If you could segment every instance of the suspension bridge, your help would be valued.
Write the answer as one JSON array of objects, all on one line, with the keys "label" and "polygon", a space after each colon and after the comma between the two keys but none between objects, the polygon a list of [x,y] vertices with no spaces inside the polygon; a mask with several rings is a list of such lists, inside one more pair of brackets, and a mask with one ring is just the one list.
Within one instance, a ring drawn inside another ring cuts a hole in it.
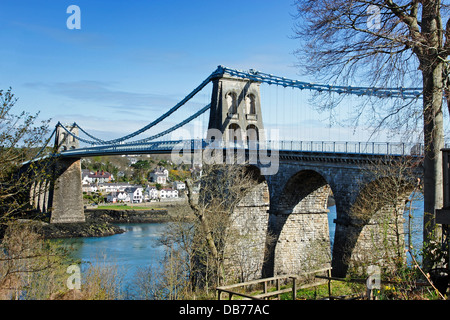
[{"label": "suspension bridge", "polygon": [[[327,248],[333,252],[331,264],[335,275],[344,275],[349,267],[349,257],[356,259],[374,247],[369,242],[371,233],[379,231],[380,225],[375,221],[363,223],[352,215],[358,201],[378,178],[366,173],[367,169],[379,160],[387,167],[405,156],[420,159],[424,148],[419,144],[365,141],[320,141],[296,139],[282,139],[274,129],[265,128],[264,116],[276,125],[277,115],[272,116],[267,108],[263,114],[262,85],[302,92],[307,91],[361,97],[366,96],[379,98],[381,103],[387,99],[401,99],[405,101],[421,101],[422,88],[381,88],[323,85],[293,80],[253,70],[241,71],[220,66],[191,92],[163,114],[138,130],[115,139],[101,139],[76,123],[69,125],[58,123],[47,143],[54,138],[57,162],[54,170],[55,182],[43,181],[36,184],[30,192],[31,203],[40,211],[51,212],[51,223],[68,223],[85,221],[82,197],[80,159],[84,157],[129,154],[173,154],[172,159],[181,159],[190,163],[199,155],[199,163],[205,160],[205,154],[211,155],[219,151],[219,158],[235,161],[241,154],[244,164],[249,164],[259,172],[259,178],[254,181],[254,190],[243,198],[233,213],[235,226],[242,234],[251,235],[246,239],[252,239],[252,246],[258,246],[250,261],[261,266],[259,274],[254,277],[282,274],[294,274],[305,268],[305,262],[313,251],[313,244],[318,241],[329,243],[327,199],[331,193],[334,197],[337,211],[336,230],[333,249]],[[189,106],[184,119],[157,129],[184,107]],[[377,205],[377,214],[392,214],[392,203]],[[185,128],[202,117],[201,125],[196,127],[198,138]],[[210,84],[212,89],[201,102],[193,100]],[[301,108],[290,100],[296,111],[286,111],[283,116],[292,117]],[[275,236],[275,245],[267,242],[267,234]],[[412,175],[412,181],[421,171],[420,163]],[[406,195],[397,203],[400,208],[406,199]],[[177,133],[182,139],[172,139]],[[387,236],[394,237],[395,232]]]},{"label": "suspension bridge", "polygon": [[[421,100],[422,88],[387,88],[336,86],[309,83],[268,74],[253,70],[242,71],[220,66],[197,87],[178,103],[162,115],[145,126],[131,133],[121,137],[109,140],[101,139],[91,134],[76,123],[69,125],[57,124],[52,136],[56,134],[59,128],[58,143],[64,146],[60,150],[60,157],[80,157],[97,155],[164,153],[170,153],[175,146],[189,144],[193,149],[198,148],[203,149],[212,143],[210,139],[193,140],[159,140],[175,132],[211,110],[211,102],[204,106],[185,119],[167,129],[163,130],[148,137],[132,140],[134,138],[142,135],[168,118],[191,100],[203,89],[214,80],[226,76],[260,84],[276,85],[281,87],[320,92],[336,93],[341,95],[372,96],[379,98],[396,98],[414,100]],[[272,149],[278,148],[285,151],[320,152],[389,155],[404,155],[421,153],[421,146],[415,143],[360,141],[336,141],[272,140],[262,141],[258,138],[256,148],[263,143],[265,148]],[[263,129],[263,122],[252,119],[262,118],[262,114],[257,114],[255,110],[243,110],[247,107],[245,101],[239,101],[243,113],[240,118],[248,118],[247,124],[256,124],[252,127],[257,131]],[[228,127],[244,131],[238,135],[245,136],[245,128],[231,125],[240,121],[234,121],[232,114],[227,110],[228,118],[232,119]],[[229,100],[236,99],[245,100],[247,97],[236,97],[230,96]],[[228,130],[216,122],[215,126],[222,130]],[[72,142],[68,148],[65,140],[71,138]],[[241,110],[233,110],[238,118]],[[227,122],[226,117],[222,117],[221,122]],[[241,147],[250,146],[244,143]],[[252,99],[259,99],[258,95]],[[217,111],[218,106],[212,108]],[[230,147],[225,143],[223,147]],[[80,148],[79,144],[86,145]],[[237,104],[231,100],[231,104]],[[254,126],[259,124],[260,128]]]}]

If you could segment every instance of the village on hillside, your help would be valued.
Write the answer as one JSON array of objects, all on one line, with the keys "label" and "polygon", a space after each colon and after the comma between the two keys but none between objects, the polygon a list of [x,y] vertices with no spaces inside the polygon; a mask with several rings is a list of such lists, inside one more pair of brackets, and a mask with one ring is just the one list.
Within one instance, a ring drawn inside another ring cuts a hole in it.
[{"label": "village on hillside", "polygon": [[[201,175],[201,168],[188,168],[175,166],[170,161],[162,159],[149,159],[151,156],[132,156],[115,157],[102,157],[84,160],[82,172],[82,186],[85,202],[92,204],[99,203],[139,203],[159,201],[171,201],[184,198],[186,190],[186,186],[183,179],[189,176],[189,178]],[[193,192],[199,192],[196,187]]]}]

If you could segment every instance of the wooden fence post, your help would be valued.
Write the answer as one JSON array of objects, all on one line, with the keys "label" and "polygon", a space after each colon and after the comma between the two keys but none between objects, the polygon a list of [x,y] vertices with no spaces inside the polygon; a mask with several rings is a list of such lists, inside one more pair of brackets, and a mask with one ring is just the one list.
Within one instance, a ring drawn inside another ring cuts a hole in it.
[{"label": "wooden fence post", "polygon": [[296,277],[292,277],[293,284],[292,289],[292,299],[295,300],[296,300],[296,293],[297,289],[296,284]]},{"label": "wooden fence post", "polygon": [[[276,282],[276,290],[279,291],[280,289],[280,281],[277,277]],[[280,300],[280,294],[277,295],[278,300]]]},{"label": "wooden fence post", "polygon": [[331,280],[331,269],[329,269],[327,270],[328,284],[328,288],[329,298],[330,300],[332,295]]}]

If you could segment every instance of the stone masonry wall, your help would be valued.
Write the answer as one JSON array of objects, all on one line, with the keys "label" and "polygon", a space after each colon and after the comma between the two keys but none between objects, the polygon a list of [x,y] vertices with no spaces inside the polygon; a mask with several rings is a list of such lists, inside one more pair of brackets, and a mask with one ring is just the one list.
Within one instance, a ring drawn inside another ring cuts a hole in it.
[{"label": "stone masonry wall", "polygon": [[327,212],[321,213],[294,213],[287,215],[283,214],[271,217],[272,228],[281,229],[276,245],[274,256],[274,275],[291,274],[298,274],[302,272],[308,271],[330,266],[331,256]]},{"label": "stone masonry wall", "polygon": [[56,178],[53,190],[51,190],[51,223],[64,223],[85,222],[84,208],[83,205],[81,179],[81,159],[58,159],[56,166]]},{"label": "stone masonry wall", "polygon": [[262,182],[256,186],[241,200],[231,216],[231,225],[228,234],[225,251],[225,256],[227,259],[225,262],[228,278],[232,281],[247,281],[261,278],[265,255],[265,250],[267,238],[268,213],[269,205],[269,194],[266,182]]},{"label": "stone masonry wall", "polygon": [[[358,263],[370,255],[380,264],[392,259],[393,252],[380,252],[375,254],[377,248],[382,248],[384,242],[396,240],[400,245],[403,240],[403,230],[393,228],[396,215],[391,212],[402,213],[402,206],[405,200],[399,199],[399,207],[397,211],[393,210],[387,205],[380,209],[367,224],[361,225],[352,218],[351,212],[355,202],[364,186],[371,181],[364,164],[353,161],[322,161],[286,159],[281,159],[278,174],[266,177],[270,191],[269,232],[275,235],[277,240],[271,249],[264,270],[265,276],[302,272],[312,265],[324,263],[329,257],[329,243],[327,213],[325,205],[328,192],[332,192],[335,201],[337,214],[335,234],[331,265],[335,276],[345,276],[349,268],[357,267]],[[389,219],[381,219],[380,215],[391,215]],[[402,223],[397,223],[396,227],[402,228]],[[316,262],[310,258],[315,257]]]}]

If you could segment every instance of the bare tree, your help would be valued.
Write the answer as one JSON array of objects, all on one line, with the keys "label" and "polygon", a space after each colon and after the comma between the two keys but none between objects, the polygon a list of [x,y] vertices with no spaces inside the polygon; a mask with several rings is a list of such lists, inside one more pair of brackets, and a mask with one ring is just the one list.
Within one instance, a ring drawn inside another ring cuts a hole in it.
[{"label": "bare tree", "polygon": [[48,174],[47,168],[51,165],[47,158],[47,164],[43,165],[37,161],[33,164],[21,168],[21,163],[31,159],[37,155],[44,142],[44,138],[48,131],[48,121],[42,121],[41,125],[35,126],[39,114],[33,115],[23,112],[17,115],[13,113],[12,109],[17,101],[11,89],[6,91],[0,90],[0,219],[4,219],[14,214],[21,213],[26,208],[29,203],[29,191],[33,183],[42,179]]},{"label": "bare tree", "polygon": [[[371,86],[410,87],[418,87],[418,83],[423,82],[423,103],[420,112],[410,103],[397,102],[392,104],[378,103],[371,108],[372,115],[379,115],[380,123],[389,124],[388,118],[397,124],[406,124],[420,115],[423,126],[423,136],[425,147],[424,174],[424,226],[424,242],[428,239],[433,230],[435,209],[442,207],[442,168],[440,150],[444,146],[443,129],[443,112],[442,107],[444,91],[448,93],[448,56],[450,52],[450,20],[444,25],[441,18],[448,13],[448,1],[429,0],[425,1],[417,0],[297,0],[297,5],[299,22],[296,27],[296,37],[302,41],[301,49],[297,52],[302,60],[301,66],[316,76],[322,75],[332,82],[346,85],[355,81]],[[369,104],[363,104],[356,114],[360,115]]]},{"label": "bare tree", "polygon": [[65,279],[65,267],[69,260],[67,256],[67,252],[62,248],[43,239],[37,232],[40,227],[38,222],[33,223],[16,221],[13,221],[6,224],[7,228],[4,232],[3,238],[0,244],[0,299],[47,299],[50,295],[56,291],[62,291]]},{"label": "bare tree", "polygon": [[[366,239],[363,243],[366,247],[355,250],[358,254],[358,262],[364,270],[371,264],[376,264],[385,268],[387,272],[394,273],[398,270],[403,268],[406,262],[405,247],[404,213],[406,204],[413,200],[410,195],[421,186],[421,159],[416,157],[402,158],[387,157],[373,162],[365,169],[365,175],[361,180],[361,191],[352,207],[350,214],[352,218],[360,227],[360,233],[354,236]],[[411,233],[407,240],[411,242]],[[406,232],[411,232],[410,228]],[[356,264],[353,260],[351,264]]]},{"label": "bare tree", "polygon": [[[209,280],[204,282],[209,283],[215,286],[223,283],[226,274],[225,267],[225,261],[230,259],[229,255],[233,255],[238,261],[242,256],[237,256],[238,250],[226,250],[226,244],[233,242],[233,246],[241,246],[245,243],[250,243],[246,235],[238,234],[232,224],[232,214],[238,204],[253,187],[258,184],[258,174],[244,165],[232,165],[214,164],[203,166],[202,175],[199,181],[200,191],[197,201],[194,197],[194,182],[186,179],[189,203],[198,222],[198,227],[195,233],[195,259],[201,259],[200,264],[207,265],[211,271],[209,275],[203,275],[203,277],[209,276]],[[241,270],[238,272],[242,275],[253,273],[251,270]],[[241,267],[245,264],[247,269],[250,264],[239,261]],[[237,239],[245,240],[244,242]]]}]

